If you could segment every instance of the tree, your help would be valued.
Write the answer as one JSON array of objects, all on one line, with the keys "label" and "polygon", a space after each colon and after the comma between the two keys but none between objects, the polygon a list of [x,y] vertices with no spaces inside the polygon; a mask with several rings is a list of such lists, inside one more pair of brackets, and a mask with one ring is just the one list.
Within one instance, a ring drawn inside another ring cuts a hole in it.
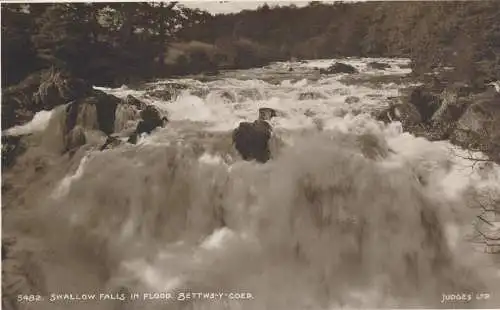
[{"label": "tree", "polygon": [[2,34],[2,48],[1,52],[2,64],[2,86],[4,87],[18,82],[28,74],[39,67],[34,47],[31,42],[30,37],[34,29],[33,16],[36,16],[34,12],[30,12],[28,5],[11,3],[1,5],[2,20],[1,28]]},{"label": "tree", "polygon": [[81,10],[86,7],[82,4],[52,4],[47,7],[42,15],[35,20],[38,29],[32,38],[34,45],[37,50],[38,56],[47,63],[54,66],[66,69],[78,74],[82,66],[86,66],[90,60],[87,56],[91,41],[90,39],[91,35],[88,25],[89,16],[87,16],[89,10]]}]

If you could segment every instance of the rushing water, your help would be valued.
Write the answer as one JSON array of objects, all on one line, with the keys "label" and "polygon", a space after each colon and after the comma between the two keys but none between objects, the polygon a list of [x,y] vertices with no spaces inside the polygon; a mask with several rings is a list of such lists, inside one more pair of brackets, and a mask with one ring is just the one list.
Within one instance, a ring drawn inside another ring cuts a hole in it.
[{"label": "rushing water", "polygon": [[[500,269],[493,255],[482,254],[482,248],[468,241],[478,210],[476,200],[498,196],[500,184],[500,170],[495,165],[474,165],[461,157],[470,155],[444,142],[431,142],[402,132],[399,122],[385,125],[374,120],[369,114],[387,104],[387,97],[396,96],[404,85],[395,77],[408,74],[403,59],[380,59],[392,66],[386,71],[367,69],[368,59],[350,59],[349,63],[361,70],[358,83],[346,83],[343,75],[321,76],[312,68],[329,66],[331,60],[273,64],[265,68],[225,72],[219,76],[202,79],[196,77],[159,81],[138,88],[101,89],[121,98],[131,94],[167,113],[171,121],[168,126],[140,139],[137,145],[124,145],[102,152],[85,148],[70,158],[50,159],[52,167],[43,178],[34,183],[26,176],[26,186],[10,204],[23,206],[6,213],[5,229],[19,235],[27,252],[36,253],[28,270],[40,279],[37,287],[46,301],[26,306],[38,309],[331,309],[342,307],[445,307],[493,307],[500,305]],[[241,161],[231,144],[231,131],[239,122],[255,120],[260,107],[275,108],[279,115],[271,121],[274,131],[273,159],[265,164]],[[168,101],[146,95],[146,88],[160,90],[173,85],[178,88],[177,96]],[[51,293],[70,293],[81,298],[85,294],[97,294],[95,301],[51,301]],[[442,294],[473,294],[470,302],[442,303]],[[36,118],[36,126],[26,126],[16,130],[42,129],[45,116]],[[186,298],[185,292],[223,293],[212,296]],[[384,75],[394,77],[394,82],[375,82]],[[477,300],[476,293],[489,293],[490,299]],[[162,300],[142,293],[164,293]],[[127,301],[108,300],[125,294]],[[138,300],[130,301],[129,295],[140,293]],[[28,156],[22,164],[32,163],[34,159]],[[242,293],[239,299],[225,293]]]}]

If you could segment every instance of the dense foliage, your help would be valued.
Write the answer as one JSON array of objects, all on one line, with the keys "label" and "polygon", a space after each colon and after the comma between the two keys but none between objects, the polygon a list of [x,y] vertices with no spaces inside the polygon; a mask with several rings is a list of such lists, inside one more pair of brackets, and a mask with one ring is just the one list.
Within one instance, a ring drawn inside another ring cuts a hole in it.
[{"label": "dense foliage", "polygon": [[18,82],[28,72],[41,67],[61,67],[70,71],[97,84],[107,84],[115,82],[126,82],[130,77],[153,76],[162,70],[164,65],[163,61],[167,45],[175,40],[178,30],[203,21],[208,14],[197,10],[190,10],[178,7],[176,3],[60,3],[56,4],[10,4],[2,5],[2,40],[3,86]]},{"label": "dense foliage", "polygon": [[326,4],[311,1],[307,7],[265,5],[254,11],[245,11],[235,14],[213,16],[205,12],[186,8],[176,3],[138,3],[2,4],[2,86],[17,83],[30,72],[50,66],[63,67],[96,84],[118,84],[141,78],[208,71],[213,72],[221,68],[244,68],[264,64],[269,61],[296,58],[327,58],[343,56],[389,56],[412,57],[415,74],[425,73],[438,66],[454,66],[453,78],[478,83],[499,77],[500,49],[500,1],[418,2],[367,2]]},{"label": "dense foliage", "polygon": [[255,11],[244,11],[238,14],[222,15],[209,19],[207,24],[194,29],[190,29],[184,38],[212,42],[229,37],[244,37],[272,48],[277,54],[284,53],[289,57],[304,58],[329,58],[338,56],[411,57],[416,73],[424,73],[437,66],[452,66],[457,68],[453,78],[470,80],[480,76],[487,79],[499,78],[500,34],[500,1],[487,1],[401,2],[368,2],[323,4],[319,2],[311,2],[307,7],[299,8],[292,6],[271,8],[266,5]]}]

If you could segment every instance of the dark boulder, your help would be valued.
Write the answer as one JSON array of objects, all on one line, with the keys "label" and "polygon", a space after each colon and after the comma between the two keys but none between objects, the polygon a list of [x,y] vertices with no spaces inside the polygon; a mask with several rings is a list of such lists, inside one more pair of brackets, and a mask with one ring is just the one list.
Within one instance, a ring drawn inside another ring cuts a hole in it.
[{"label": "dark boulder", "polygon": [[421,117],[416,107],[412,105],[407,103],[397,102],[389,102],[389,106],[381,111],[376,115],[376,119],[385,123],[391,123],[389,122],[399,121],[402,125],[405,130],[410,130],[421,123]]},{"label": "dark boulder", "polygon": [[320,73],[323,74],[337,74],[344,73],[351,74],[358,73],[358,70],[354,67],[350,65],[338,62],[337,62],[326,69],[320,69]]},{"label": "dark boulder", "polygon": [[[427,113],[422,119],[420,126],[412,128],[407,128],[414,134],[425,138],[432,141],[449,139],[455,129],[457,122],[470,104],[470,98],[467,96],[471,93],[467,86],[459,84],[451,84],[445,87],[440,87],[440,83],[434,82],[431,88],[420,99],[427,97],[428,98],[420,102],[420,113]],[[443,88],[441,92],[438,91]]]},{"label": "dark boulder", "polygon": [[151,131],[155,129],[155,128],[163,125],[163,120],[162,116],[156,107],[150,105],[146,107],[143,111],[141,111],[140,115],[144,123],[143,127],[144,131],[138,132],[140,133],[144,132],[151,133]]},{"label": "dark boulder", "polygon": [[272,119],[272,118],[277,116],[277,111],[271,108],[259,108],[259,114],[258,119],[260,120],[267,121]]},{"label": "dark boulder", "polygon": [[391,68],[392,67],[388,64],[374,61],[367,64],[368,68],[374,69],[377,70],[383,70]]},{"label": "dark boulder", "polygon": [[428,123],[431,119],[434,114],[439,108],[441,105],[441,100],[439,97],[439,93],[437,94],[426,88],[421,86],[414,89],[411,93],[409,97],[409,103],[416,107],[421,117],[423,123]]},{"label": "dark boulder", "polygon": [[470,100],[471,104],[467,108],[465,112],[456,123],[455,128],[451,136],[451,141],[463,147],[480,150],[496,158],[500,158],[500,94],[488,92],[487,93],[471,96]]},{"label": "dark boulder", "polygon": [[140,112],[141,120],[137,125],[135,132],[129,137],[128,142],[133,144],[137,143],[137,137],[144,133],[151,134],[152,131],[158,127],[164,127],[168,122],[168,118],[161,115],[157,108],[150,105]]},{"label": "dark boulder", "polygon": [[252,123],[248,122],[241,122],[238,127],[233,132],[232,138],[234,146],[244,160],[255,160],[258,162],[263,163],[267,162],[270,158],[269,140],[271,139],[272,128],[269,123],[263,120],[257,120]]},{"label": "dark boulder", "polygon": [[135,107],[135,108],[139,110],[143,110],[145,109],[147,105],[142,101],[138,99],[131,95],[129,95],[124,99],[124,103]]}]

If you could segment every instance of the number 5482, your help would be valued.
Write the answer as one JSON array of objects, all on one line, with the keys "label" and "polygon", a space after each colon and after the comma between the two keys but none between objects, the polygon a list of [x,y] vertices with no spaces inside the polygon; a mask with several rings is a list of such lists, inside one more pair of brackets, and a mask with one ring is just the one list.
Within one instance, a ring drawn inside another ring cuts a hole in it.
[{"label": "number 5482", "polygon": [[17,295],[17,301],[20,302],[35,302],[43,300],[41,299],[43,298],[39,295],[29,294],[20,294],[22,295]]}]

